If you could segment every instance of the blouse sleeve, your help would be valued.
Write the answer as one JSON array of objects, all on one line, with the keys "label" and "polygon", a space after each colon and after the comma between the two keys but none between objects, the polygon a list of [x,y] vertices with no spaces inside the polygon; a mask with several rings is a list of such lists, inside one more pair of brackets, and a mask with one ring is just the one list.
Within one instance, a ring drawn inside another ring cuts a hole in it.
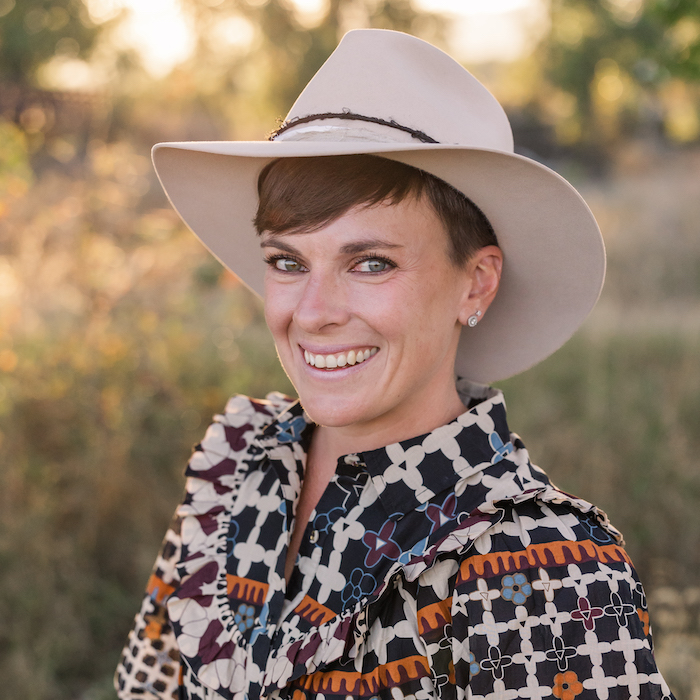
[{"label": "blouse sleeve", "polygon": [[528,545],[520,550],[502,551],[498,537],[493,537],[490,551],[462,559],[455,581],[451,603],[452,669],[457,698],[515,697],[514,692],[528,689],[527,697],[568,699],[595,697],[634,697],[643,700],[671,700],[673,696],[658,670],[654,658],[644,591],[625,551],[616,541],[553,541]]},{"label": "blouse sleeve", "polygon": [[177,699],[180,673],[180,656],[175,637],[169,621],[166,605],[168,598],[179,582],[176,566],[180,558],[181,542],[180,529],[181,519],[176,515],[173,519],[164,539],[153,569],[140,610],[136,617],[114,677],[115,686],[119,700],[131,700],[137,698]]},{"label": "blouse sleeve", "polygon": [[[260,429],[267,424],[289,403],[290,398],[272,392],[264,402],[239,395],[231,398],[223,415],[216,415],[200,444],[195,448],[185,473],[187,477],[185,500],[178,508],[165,537],[146,590],[140,611],[136,617],[114,677],[115,686],[119,700],[133,700],[140,698],[177,699],[184,669],[181,665],[181,656],[166,605],[169,599],[182,584],[178,569],[193,545],[192,540],[184,536],[187,526],[183,524],[189,514],[218,513],[222,507],[231,507],[228,500],[224,506],[223,497],[232,498],[233,486],[240,478],[239,472],[246,463],[242,458]],[[185,684],[197,682],[187,676]]]}]

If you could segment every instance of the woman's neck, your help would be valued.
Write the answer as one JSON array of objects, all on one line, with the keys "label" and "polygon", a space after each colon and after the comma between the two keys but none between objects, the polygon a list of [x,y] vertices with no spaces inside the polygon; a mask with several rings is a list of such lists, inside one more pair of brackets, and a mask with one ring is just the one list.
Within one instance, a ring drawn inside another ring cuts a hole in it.
[{"label": "woman's neck", "polygon": [[400,416],[398,420],[394,417],[386,421],[376,420],[369,424],[357,424],[334,427],[318,425],[314,430],[309,453],[314,455],[314,461],[336,465],[339,458],[347,454],[373,450],[427,433],[454,420],[466,410],[455,388],[448,398],[432,405],[423,405],[420,410],[405,416]]}]

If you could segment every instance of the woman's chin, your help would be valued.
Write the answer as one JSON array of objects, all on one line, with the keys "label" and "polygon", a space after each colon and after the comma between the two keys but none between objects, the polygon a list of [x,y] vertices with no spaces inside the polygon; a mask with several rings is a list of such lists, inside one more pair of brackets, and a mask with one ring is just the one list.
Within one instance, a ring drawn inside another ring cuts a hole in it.
[{"label": "woman's chin", "polygon": [[346,400],[337,396],[326,397],[306,396],[301,392],[300,397],[301,404],[312,421],[318,425],[333,428],[341,428],[367,422],[376,417],[375,412],[366,407],[351,404]]}]

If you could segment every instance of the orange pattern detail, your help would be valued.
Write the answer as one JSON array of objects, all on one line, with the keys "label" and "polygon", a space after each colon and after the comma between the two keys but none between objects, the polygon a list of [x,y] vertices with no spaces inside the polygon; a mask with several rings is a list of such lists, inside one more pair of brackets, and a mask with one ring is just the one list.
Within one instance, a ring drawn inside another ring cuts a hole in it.
[{"label": "orange pattern detail", "polygon": [[270,585],[264,583],[249,579],[227,574],[227,592],[229,596],[237,600],[240,600],[253,605],[262,606],[265,600]]},{"label": "orange pattern detail", "polygon": [[643,625],[644,632],[645,636],[649,636],[650,625],[649,612],[637,607],[637,613]]},{"label": "orange pattern detail", "polygon": [[631,565],[631,560],[625,551],[617,545],[600,546],[589,540],[574,542],[564,541],[531,545],[518,552],[500,552],[469,557],[461,564],[457,585],[485,576],[496,576],[534,567],[544,567],[589,561],[599,561],[603,563],[618,562],[625,562]]},{"label": "orange pattern detail", "polygon": [[404,659],[379,666],[369,673],[333,671],[313,673],[299,678],[296,684],[305,690],[325,694],[330,693],[352,695],[356,697],[372,696],[381,690],[399,685],[407,681],[429,676],[430,672],[427,658],[419,655],[414,655]]},{"label": "orange pattern detail", "polygon": [[424,635],[433,630],[441,628],[452,622],[451,610],[452,600],[452,596],[446,599],[420,609],[417,614],[419,626],[419,634]]},{"label": "orange pattern detail", "polygon": [[165,583],[162,578],[152,574],[149,579],[146,590],[149,596],[153,596],[154,591],[157,591],[155,597],[155,602],[160,604],[174,592],[175,586]]},{"label": "orange pattern detail", "polygon": [[144,632],[144,635],[151,640],[156,640],[161,637],[164,624],[167,622],[166,610],[164,606],[157,607],[157,614],[145,615],[143,620],[147,622]]},{"label": "orange pattern detail", "polygon": [[306,594],[294,611],[298,615],[312,624],[318,626],[336,617],[336,613],[319,603]]},{"label": "orange pattern detail", "polygon": [[557,674],[554,678],[554,686],[551,693],[560,700],[574,700],[574,698],[583,692],[583,686],[579,681],[576,673],[572,671]]}]

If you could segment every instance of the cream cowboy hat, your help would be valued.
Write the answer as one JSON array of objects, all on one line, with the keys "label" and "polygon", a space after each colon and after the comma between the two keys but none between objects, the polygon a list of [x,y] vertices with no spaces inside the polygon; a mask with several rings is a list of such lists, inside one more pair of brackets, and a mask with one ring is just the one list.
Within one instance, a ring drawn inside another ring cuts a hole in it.
[{"label": "cream cowboy hat", "polygon": [[592,213],[576,190],[555,172],[532,160],[514,153],[511,128],[503,109],[483,85],[444,52],[421,40],[399,32],[366,29],[349,32],[299,96],[275,140],[260,142],[190,142],[157,144],[153,150],[153,161],[164,190],[180,216],[211,252],[255,293],[263,297],[265,267],[252,221],[257,208],[257,178],[262,168],[275,157],[374,154],[403,162],[433,174],[463,192],[482,209],[496,232],[505,260],[500,290],[478,326],[463,328],[456,363],[456,374],[478,382],[491,382],[517,374],[549,356],[575,332],[596,303],[604,280],[605,254],[602,238]]}]

